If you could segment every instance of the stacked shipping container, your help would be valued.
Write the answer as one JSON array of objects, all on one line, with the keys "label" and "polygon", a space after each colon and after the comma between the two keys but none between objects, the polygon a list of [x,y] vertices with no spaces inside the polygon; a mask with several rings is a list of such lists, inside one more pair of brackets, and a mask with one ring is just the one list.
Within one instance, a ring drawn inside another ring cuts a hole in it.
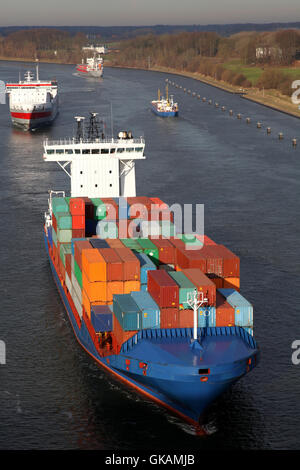
[{"label": "stacked shipping container", "polygon": [[[117,351],[125,341],[142,328],[178,328],[193,327],[194,317],[189,301],[195,289],[203,296],[204,302],[198,310],[198,326],[223,326],[240,325],[251,330],[253,326],[253,314],[252,307],[239,293],[239,258],[224,246],[217,244],[207,236],[181,234],[175,237],[173,219],[167,205],[157,198],[130,198],[126,201],[121,198],[108,199],[90,198],[52,198],[52,227],[48,227],[48,237],[52,258],[61,278],[65,285],[80,318],[87,323],[87,329],[92,328],[102,345],[107,343]],[[130,226],[139,227],[140,221],[149,220],[153,204],[155,208],[151,215],[155,214],[161,230],[159,236],[153,235],[130,238],[129,231]],[[125,221],[127,230],[125,238],[112,238],[110,230],[114,225],[118,230]],[[98,221],[107,225],[106,237],[96,236]],[[162,234],[167,231],[167,238]]]}]

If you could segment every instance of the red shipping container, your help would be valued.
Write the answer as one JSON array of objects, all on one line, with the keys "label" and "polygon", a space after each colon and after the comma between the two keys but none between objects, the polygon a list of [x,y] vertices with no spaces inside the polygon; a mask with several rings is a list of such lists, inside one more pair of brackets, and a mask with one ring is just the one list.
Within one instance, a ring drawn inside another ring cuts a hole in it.
[{"label": "red shipping container", "polygon": [[113,316],[113,334],[116,340],[117,344],[117,351],[119,352],[121,347],[123,343],[132,337],[138,332],[136,331],[124,331],[118,320],[115,315],[114,313]]},{"label": "red shipping container", "polygon": [[69,254],[65,254],[65,265],[66,271],[70,279],[71,279],[71,256],[73,255]]},{"label": "red shipping container", "polygon": [[203,297],[209,299],[204,305],[212,306],[216,306],[216,286],[213,281],[211,281],[200,269],[196,269],[190,268],[192,269],[183,269],[182,271],[195,286],[198,291],[203,293]]},{"label": "red shipping container", "polygon": [[197,238],[205,245],[217,245],[211,238],[206,235],[203,235],[195,234],[196,238]]},{"label": "red shipping container", "polygon": [[85,228],[81,229],[72,229],[72,238],[84,238],[85,236]]},{"label": "red shipping container", "polygon": [[179,287],[175,281],[171,278],[165,270],[153,270],[148,272],[148,290],[150,294],[156,302],[160,308],[179,308]]},{"label": "red shipping container", "polygon": [[160,310],[160,328],[178,328],[179,326],[179,310],[176,308],[163,308],[161,309]]},{"label": "red shipping container", "polygon": [[69,209],[72,216],[78,216],[85,215],[85,202],[83,198],[71,198],[69,202]]},{"label": "red shipping container", "polygon": [[185,249],[185,245],[183,241],[180,239],[173,237],[169,237],[168,240],[175,248],[175,264],[178,265],[178,250],[183,249]]},{"label": "red shipping container", "polygon": [[194,268],[199,268],[202,272],[206,272],[206,257],[204,251],[203,253],[203,248],[199,250],[187,250],[185,246],[182,248],[177,247],[176,256],[176,263],[181,269]]},{"label": "red shipping container", "polygon": [[168,209],[168,205],[165,203],[159,198],[155,197],[151,197],[150,199],[152,204],[154,204],[158,205],[162,208],[164,209]]},{"label": "red shipping container", "polygon": [[[120,239],[116,238],[117,239],[109,239],[109,238],[105,240],[109,246],[110,247],[115,249],[118,248],[125,248],[125,246]],[[97,235],[96,238],[98,238]],[[94,238],[93,236],[92,238]]]},{"label": "red shipping container", "polygon": [[138,259],[130,249],[126,247],[122,248],[115,248],[116,253],[117,253],[123,262],[123,277],[125,281],[139,281],[140,279],[140,263]]},{"label": "red shipping container", "polygon": [[158,248],[159,252],[159,259],[160,263],[164,264],[168,264],[175,265],[176,257],[176,249],[174,245],[168,240],[163,238],[156,239],[151,237],[149,237],[154,245]]},{"label": "red shipping container", "polygon": [[85,229],[85,216],[83,215],[73,215],[72,218],[72,230],[75,229]]},{"label": "red shipping container", "polygon": [[227,248],[223,245],[217,245],[213,247],[218,255],[222,257],[223,261],[223,276],[224,278],[231,277],[240,277],[240,260],[238,256],[233,253]]},{"label": "red shipping container", "polygon": [[57,234],[57,221],[55,216],[53,212],[52,214],[52,224],[53,228]]},{"label": "red shipping container", "polygon": [[79,240],[74,243],[74,257],[80,269],[82,270],[82,250],[87,249],[91,249],[92,247],[88,240]]},{"label": "red shipping container", "polygon": [[106,215],[105,220],[116,221],[118,220],[118,205],[114,199],[112,198],[101,198],[101,201],[105,204],[106,208]]},{"label": "red shipping container", "polygon": [[225,299],[218,291],[216,294],[216,326],[219,327],[230,326],[234,326],[235,324],[235,310]]},{"label": "red shipping container", "polygon": [[178,317],[178,327],[181,328],[192,328],[194,325],[194,314],[193,310],[189,309],[182,309],[184,310],[179,310]]},{"label": "red shipping container", "polygon": [[150,220],[151,216],[151,206],[152,202],[150,198],[145,196],[140,196],[142,197],[131,197],[127,198],[127,202],[130,207],[129,210],[129,218],[136,218],[146,220]]},{"label": "red shipping container", "polygon": [[111,248],[100,248],[98,250],[101,255],[102,256],[106,263],[107,281],[123,281],[123,262],[122,260],[115,250]]}]

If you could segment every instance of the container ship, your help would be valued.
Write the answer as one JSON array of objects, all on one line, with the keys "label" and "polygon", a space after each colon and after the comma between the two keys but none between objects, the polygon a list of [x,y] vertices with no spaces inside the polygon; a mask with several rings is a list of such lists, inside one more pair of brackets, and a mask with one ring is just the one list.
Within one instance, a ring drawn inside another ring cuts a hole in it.
[{"label": "container ship", "polygon": [[39,80],[39,75],[38,64],[36,64],[36,78],[31,71],[26,71],[24,79],[16,83],[6,83],[6,92],[9,97],[9,103],[11,118],[13,125],[28,130],[35,129],[42,126],[51,124],[57,115],[59,106],[58,99],[58,85],[56,80],[45,81]]},{"label": "container ship", "polygon": [[259,360],[259,348],[253,335],[253,307],[240,292],[240,261],[238,256],[206,235],[177,233],[173,212],[159,197],[136,196],[135,162],[146,158],[144,154],[145,142],[143,138],[134,138],[131,132],[121,131],[116,138],[106,138],[97,131],[97,114],[91,113],[88,137],[83,134],[83,117],[77,117],[77,137],[58,141],[45,140],[43,158],[47,162],[57,162],[70,177],[70,192],[50,190],[44,226],[44,241],[54,279],[77,340],[84,350],[103,368],[129,386],[190,423],[198,427],[204,411],[225,391],[254,368]]},{"label": "container ship", "polygon": [[157,115],[161,117],[177,117],[179,111],[178,107],[178,103],[175,103],[172,94],[169,99],[168,92],[168,84],[166,87],[166,98],[160,96],[160,90],[158,90],[158,99],[151,102],[151,108],[153,112]]},{"label": "container ship", "polygon": [[93,57],[87,58],[85,62],[83,61],[82,60],[82,64],[78,64],[76,67],[77,72],[78,72],[82,75],[86,76],[90,76],[96,78],[101,78],[103,75],[103,58],[99,55],[94,55]]}]

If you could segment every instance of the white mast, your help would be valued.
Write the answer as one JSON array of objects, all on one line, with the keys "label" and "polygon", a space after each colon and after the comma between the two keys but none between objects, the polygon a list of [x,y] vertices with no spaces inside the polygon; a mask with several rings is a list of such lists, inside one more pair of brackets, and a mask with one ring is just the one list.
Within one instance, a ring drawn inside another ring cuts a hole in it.
[{"label": "white mast", "polygon": [[203,292],[198,292],[196,288],[190,296],[189,294],[187,301],[189,305],[193,310],[194,314],[193,338],[192,347],[197,347],[198,349],[202,349],[202,347],[199,342],[197,333],[198,323],[198,311],[199,307],[201,307],[203,303],[205,303],[209,300],[206,298],[204,298]]}]

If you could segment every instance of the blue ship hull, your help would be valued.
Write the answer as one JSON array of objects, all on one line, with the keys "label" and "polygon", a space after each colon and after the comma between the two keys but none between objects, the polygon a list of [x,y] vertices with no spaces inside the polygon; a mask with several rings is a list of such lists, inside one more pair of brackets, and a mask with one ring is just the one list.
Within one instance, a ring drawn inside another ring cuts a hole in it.
[{"label": "blue ship hull", "polygon": [[60,278],[53,263],[49,249],[49,244],[46,234],[44,234],[46,248],[53,276],[78,342],[95,361],[115,376],[141,393],[193,424],[198,425],[200,417],[210,404],[238,380],[255,367],[259,359],[259,350],[253,337],[240,327],[216,327],[198,328],[198,336],[203,349],[191,348],[192,328],[168,329],[152,329],[142,330],[122,345],[120,353],[100,357],[83,318],[79,327],[70,302],[67,290]]},{"label": "blue ship hull", "polygon": [[157,115],[161,117],[177,117],[178,115],[178,111],[159,111],[153,106],[151,107],[152,111]]}]

